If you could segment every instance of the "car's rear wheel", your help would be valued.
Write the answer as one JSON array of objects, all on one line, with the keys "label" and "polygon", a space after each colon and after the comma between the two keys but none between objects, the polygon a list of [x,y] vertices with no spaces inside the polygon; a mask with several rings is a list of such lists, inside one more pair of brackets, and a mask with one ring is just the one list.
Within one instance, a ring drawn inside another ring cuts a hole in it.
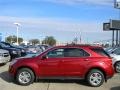
[{"label": "car's rear wheel", "polygon": [[33,71],[27,68],[23,68],[21,69],[17,72],[16,79],[17,83],[21,85],[25,85],[23,86],[29,85],[34,82],[35,77]]},{"label": "car's rear wheel", "polygon": [[120,73],[120,62],[117,62],[115,65],[115,71],[118,73]]},{"label": "car's rear wheel", "polygon": [[94,87],[98,87],[102,85],[104,82],[105,81],[103,72],[99,71],[101,70],[94,69],[92,70],[88,73],[88,74],[86,78],[89,84]]}]

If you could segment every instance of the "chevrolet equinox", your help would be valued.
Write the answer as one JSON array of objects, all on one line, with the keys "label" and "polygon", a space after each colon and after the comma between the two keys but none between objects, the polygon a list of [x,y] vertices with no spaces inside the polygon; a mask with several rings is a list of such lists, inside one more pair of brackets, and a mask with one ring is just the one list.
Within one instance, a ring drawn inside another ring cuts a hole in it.
[{"label": "chevrolet equinox", "polygon": [[40,79],[85,79],[91,86],[96,87],[100,86],[106,81],[114,75],[114,70],[112,64],[112,60],[110,56],[104,51],[102,47],[97,46],[85,45],[68,45],[66,46],[56,46],[48,49],[42,53],[38,55],[32,57],[24,58],[19,58],[14,60],[10,63],[9,70],[10,75],[16,80],[18,84],[23,85],[28,85],[34,82],[35,80]]}]

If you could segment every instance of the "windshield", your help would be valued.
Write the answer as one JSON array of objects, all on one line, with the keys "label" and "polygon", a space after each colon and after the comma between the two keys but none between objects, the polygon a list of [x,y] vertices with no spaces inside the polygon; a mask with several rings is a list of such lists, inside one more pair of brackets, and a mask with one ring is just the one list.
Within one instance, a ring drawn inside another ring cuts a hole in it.
[{"label": "windshield", "polygon": [[8,45],[6,45],[2,43],[0,43],[1,47],[6,48],[10,48],[10,46]]},{"label": "windshield", "polygon": [[25,56],[24,57],[30,58],[35,57],[40,55],[42,53],[30,53]]},{"label": "windshield", "polygon": [[49,49],[51,49],[53,47],[49,48],[42,52],[34,53],[29,53],[25,56],[23,57],[36,57],[45,52]]}]

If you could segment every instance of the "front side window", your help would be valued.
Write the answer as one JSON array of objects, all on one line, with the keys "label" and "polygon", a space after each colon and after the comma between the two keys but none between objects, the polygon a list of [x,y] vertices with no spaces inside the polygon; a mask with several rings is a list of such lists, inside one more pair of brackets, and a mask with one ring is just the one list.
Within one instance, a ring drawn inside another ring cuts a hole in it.
[{"label": "front side window", "polygon": [[64,57],[64,49],[57,49],[53,50],[47,53],[47,55],[50,59],[51,58]]}]

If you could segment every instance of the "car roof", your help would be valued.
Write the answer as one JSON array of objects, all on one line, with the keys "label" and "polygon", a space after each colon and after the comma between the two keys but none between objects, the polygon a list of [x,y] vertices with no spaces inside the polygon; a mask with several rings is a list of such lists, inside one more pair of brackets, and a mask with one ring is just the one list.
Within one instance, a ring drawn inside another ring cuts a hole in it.
[{"label": "car roof", "polygon": [[72,45],[60,46],[54,46],[57,48],[72,48],[73,46],[73,48],[77,47],[86,48],[103,48],[101,46],[91,45],[87,45],[82,44],[78,45]]}]

